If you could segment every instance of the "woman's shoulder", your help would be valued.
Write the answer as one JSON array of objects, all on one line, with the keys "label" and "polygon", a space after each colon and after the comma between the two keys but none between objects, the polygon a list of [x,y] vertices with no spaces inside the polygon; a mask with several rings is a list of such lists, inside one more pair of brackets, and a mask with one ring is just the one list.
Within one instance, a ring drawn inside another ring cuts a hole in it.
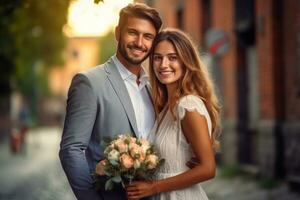
[{"label": "woman's shoulder", "polygon": [[205,105],[204,103],[205,99],[204,98],[194,94],[188,94],[190,95],[186,95],[180,98],[178,104],[179,106],[183,106],[187,104],[196,104],[196,105],[198,104],[203,105],[201,104]]},{"label": "woman's shoulder", "polygon": [[177,109],[179,119],[182,120],[184,117],[187,111],[190,112],[196,112],[198,113],[206,118],[209,130],[209,133],[211,133],[211,119],[205,104],[205,99],[197,95],[190,94],[192,95],[187,95],[181,98],[180,99],[178,105],[178,111]]},{"label": "woman's shoulder", "polygon": [[187,95],[180,98],[178,104],[178,110],[179,118],[182,119],[187,111],[191,112],[196,111],[201,114],[204,115],[208,114],[207,113],[207,110],[204,102],[205,100],[205,99],[197,95],[191,94],[189,95]]}]

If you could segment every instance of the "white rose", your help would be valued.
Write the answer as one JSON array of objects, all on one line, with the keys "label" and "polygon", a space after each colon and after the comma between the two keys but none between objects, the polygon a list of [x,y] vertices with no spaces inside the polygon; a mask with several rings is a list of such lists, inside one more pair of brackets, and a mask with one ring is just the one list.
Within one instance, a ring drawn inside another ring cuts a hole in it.
[{"label": "white rose", "polygon": [[149,142],[150,141],[144,140],[146,139],[142,139],[140,140],[141,146],[141,147],[144,153],[146,154],[147,151],[151,146]]},{"label": "white rose", "polygon": [[153,169],[157,166],[158,162],[158,157],[155,155],[148,155],[146,158],[147,168],[149,169]]},{"label": "white rose", "polygon": [[111,150],[108,154],[108,160],[111,161],[118,161],[120,156],[120,153],[115,149]]},{"label": "white rose", "polygon": [[128,146],[125,142],[121,140],[118,140],[114,143],[115,145],[121,154],[122,153],[127,152]]},{"label": "white rose", "polygon": [[112,144],[111,144],[105,148],[104,153],[106,156],[113,148],[114,150],[114,145]]}]

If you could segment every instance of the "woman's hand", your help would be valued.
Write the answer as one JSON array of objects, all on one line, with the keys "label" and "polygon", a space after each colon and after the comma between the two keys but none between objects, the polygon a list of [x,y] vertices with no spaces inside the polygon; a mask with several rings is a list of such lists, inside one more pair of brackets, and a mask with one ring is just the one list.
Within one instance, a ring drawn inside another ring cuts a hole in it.
[{"label": "woman's hand", "polygon": [[188,162],[187,160],[186,166],[190,168],[191,169],[192,169],[198,165],[199,165],[200,162],[198,161],[200,160],[195,157],[192,157]]},{"label": "woman's hand", "polygon": [[100,175],[104,175],[104,168],[106,164],[106,161],[105,160],[101,160],[101,161],[97,163],[96,168],[95,172],[96,170],[96,174]]},{"label": "woman's hand", "polygon": [[126,188],[127,196],[129,200],[136,200],[140,199],[144,197],[151,196],[157,193],[156,191],[155,184],[153,181],[135,181],[137,182],[132,182],[132,183],[126,186]]}]

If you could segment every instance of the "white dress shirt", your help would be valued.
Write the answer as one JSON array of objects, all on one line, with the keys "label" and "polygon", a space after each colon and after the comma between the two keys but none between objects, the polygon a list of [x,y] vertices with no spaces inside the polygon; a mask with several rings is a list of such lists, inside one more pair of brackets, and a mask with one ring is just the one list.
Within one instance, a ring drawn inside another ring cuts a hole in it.
[{"label": "white dress shirt", "polygon": [[155,118],[154,110],[150,94],[146,86],[149,85],[149,77],[143,68],[141,70],[139,80],[140,84],[138,85],[136,81],[137,80],[137,76],[128,70],[118,59],[115,54],[112,58],[117,67],[118,70],[124,82],[131,100],[134,111],[138,130],[137,137],[147,139],[148,135],[153,127]]}]

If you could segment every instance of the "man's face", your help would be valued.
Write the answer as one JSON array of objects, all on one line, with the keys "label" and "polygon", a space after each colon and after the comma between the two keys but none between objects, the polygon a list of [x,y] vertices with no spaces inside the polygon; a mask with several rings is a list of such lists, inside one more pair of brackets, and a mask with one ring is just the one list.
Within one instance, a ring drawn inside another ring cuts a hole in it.
[{"label": "man's face", "polygon": [[154,39],[156,35],[156,31],[155,28],[150,21],[134,17],[129,17],[123,27],[116,27],[116,38],[118,41],[118,51],[125,60],[129,63],[133,65],[138,65],[144,61],[148,56]]}]

